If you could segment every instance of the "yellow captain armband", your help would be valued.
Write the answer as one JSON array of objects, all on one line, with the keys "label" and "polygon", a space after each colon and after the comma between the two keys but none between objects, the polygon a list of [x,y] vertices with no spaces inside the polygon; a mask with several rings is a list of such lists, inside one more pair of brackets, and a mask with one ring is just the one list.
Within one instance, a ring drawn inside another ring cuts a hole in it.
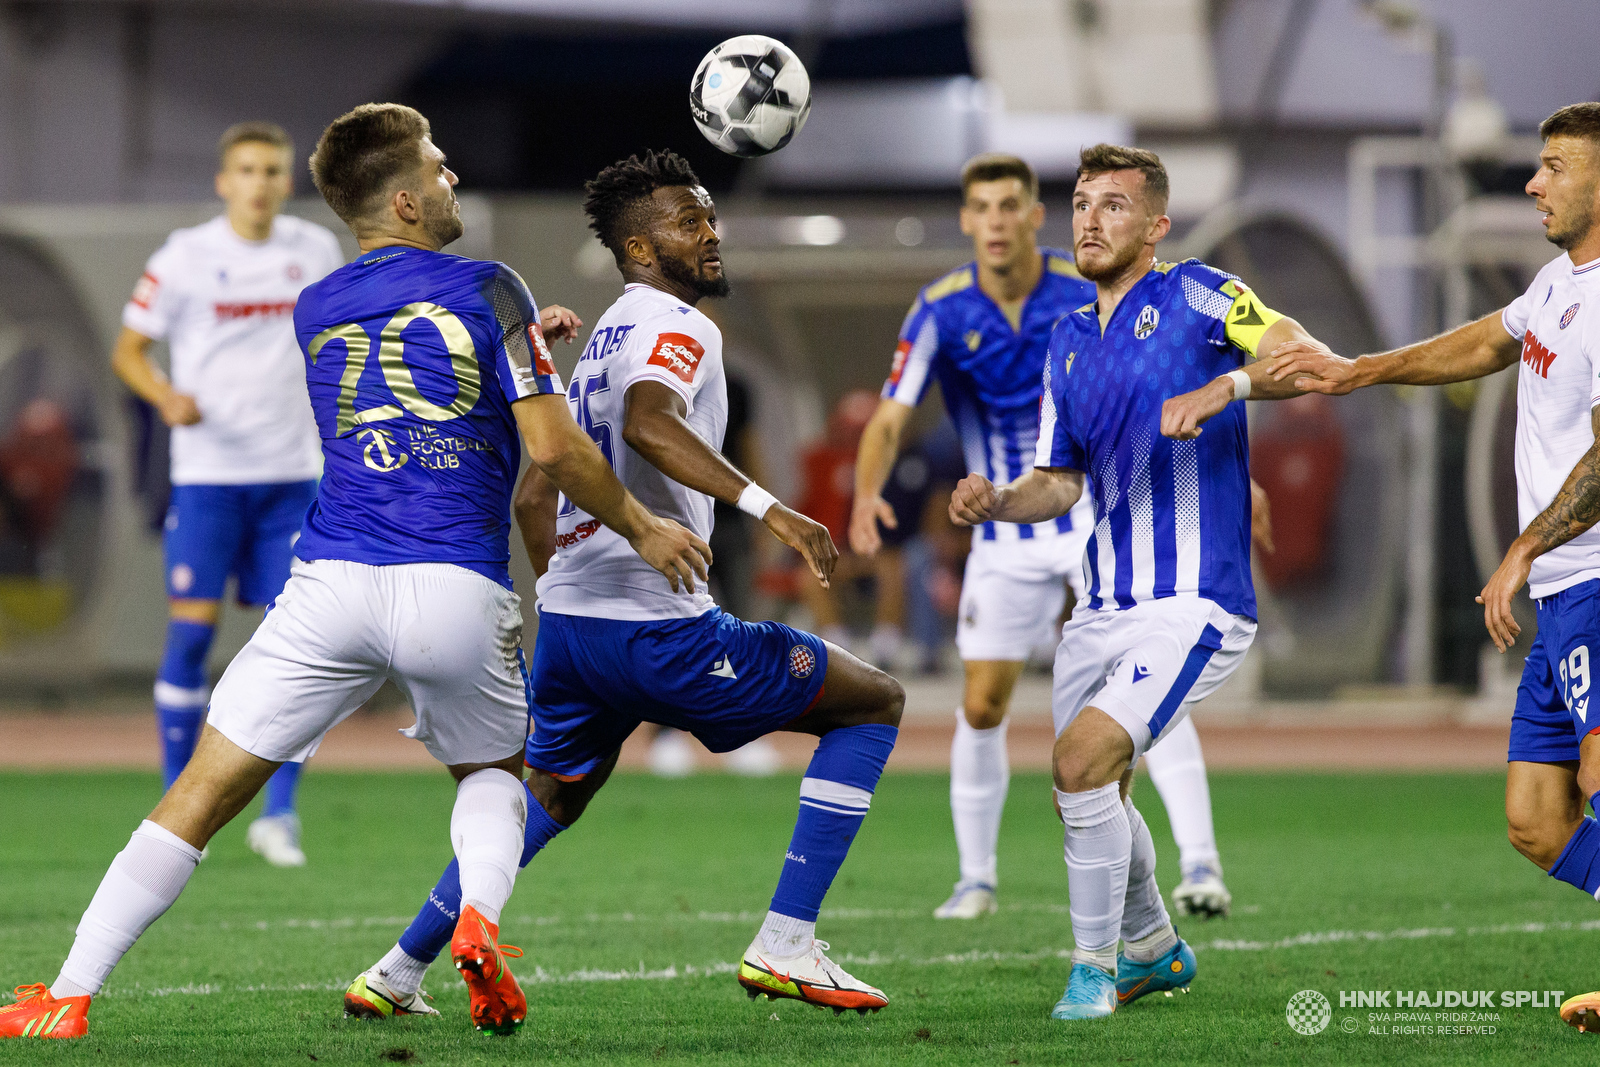
[{"label": "yellow captain armband", "polygon": [[1225,323],[1225,335],[1228,341],[1253,357],[1266,331],[1285,316],[1265,306],[1251,288],[1238,280],[1230,279],[1221,286],[1221,293],[1234,299],[1227,313]]}]

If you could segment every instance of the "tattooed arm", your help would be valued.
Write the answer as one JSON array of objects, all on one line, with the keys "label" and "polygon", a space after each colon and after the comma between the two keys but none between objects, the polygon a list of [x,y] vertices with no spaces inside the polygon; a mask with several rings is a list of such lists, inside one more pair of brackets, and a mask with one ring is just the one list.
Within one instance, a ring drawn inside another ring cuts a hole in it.
[{"label": "tattooed arm", "polygon": [[1511,599],[1527,580],[1534,559],[1583,533],[1600,521],[1600,406],[1591,413],[1591,421],[1597,440],[1580,459],[1549,506],[1533,519],[1508,550],[1504,560],[1476,599],[1484,606],[1486,627],[1498,649],[1503,653],[1521,632],[1510,611]]}]

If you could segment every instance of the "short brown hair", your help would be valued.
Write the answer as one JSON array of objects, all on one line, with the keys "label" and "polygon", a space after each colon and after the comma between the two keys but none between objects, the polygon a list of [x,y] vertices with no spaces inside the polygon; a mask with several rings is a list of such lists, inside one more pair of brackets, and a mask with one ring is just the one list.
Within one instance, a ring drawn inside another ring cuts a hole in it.
[{"label": "short brown hair", "polygon": [[1600,102],[1585,101],[1568,105],[1557,110],[1544,120],[1539,127],[1540,137],[1547,141],[1554,136],[1565,135],[1582,137],[1600,143]]},{"label": "short brown hair", "polygon": [[1083,149],[1080,154],[1078,180],[1117,170],[1137,170],[1144,176],[1144,187],[1159,215],[1165,213],[1169,195],[1168,173],[1155,153],[1145,149],[1102,143]]},{"label": "short brown hair", "polygon": [[292,156],[294,151],[293,141],[285,130],[275,123],[264,121],[247,121],[233,124],[225,130],[218,142],[218,153],[219,169],[225,162],[227,153],[235,146],[245,143],[264,143],[285,150]]},{"label": "short brown hair", "polygon": [[412,107],[391,103],[371,103],[358,106],[335,120],[324,130],[309,163],[314,184],[335,213],[349,225],[370,215],[395,178],[421,161],[420,142],[432,134],[428,119]]},{"label": "short brown hair", "polygon": [[1039,185],[1036,173],[1026,161],[1017,156],[997,153],[985,153],[971,159],[964,166],[961,173],[961,188],[964,201],[972,184],[1011,178],[1018,178],[1034,199],[1038,199]]}]

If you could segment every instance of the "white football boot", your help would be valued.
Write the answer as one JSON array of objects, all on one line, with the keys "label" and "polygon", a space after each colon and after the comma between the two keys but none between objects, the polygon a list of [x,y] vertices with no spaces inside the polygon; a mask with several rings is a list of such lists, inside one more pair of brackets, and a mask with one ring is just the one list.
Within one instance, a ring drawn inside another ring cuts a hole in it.
[{"label": "white football boot", "polygon": [[297,815],[286,815],[256,818],[250,825],[247,834],[247,845],[273,866],[283,868],[304,866],[307,862],[306,857],[300,846],[300,822]]},{"label": "white football boot", "polygon": [[1202,862],[1191,865],[1183,871],[1182,879],[1172,892],[1173,909],[1180,915],[1201,917],[1207,919],[1218,916],[1228,917],[1231,906],[1231,895],[1223,882],[1220,864]]},{"label": "white football boot", "polygon": [[997,896],[994,886],[981,882],[964,880],[957,883],[950,898],[934,910],[934,917],[940,919],[971,919],[998,912]]},{"label": "white football boot", "polygon": [[738,974],[738,980],[752,1000],[763,994],[770,998],[788,998],[823,1007],[831,1007],[836,1015],[852,1009],[863,1015],[878,1011],[887,1004],[887,997],[879,990],[855,978],[823,954],[830,946],[824,941],[814,940],[811,948],[796,956],[784,959],[774,958],[764,950],[759,933],[745,953]]},{"label": "white football boot", "polygon": [[663,729],[651,743],[648,753],[648,762],[651,772],[658,777],[671,778],[682,778],[691,775],[695,768],[695,755],[687,734],[674,729]]},{"label": "white football boot", "polygon": [[398,1015],[439,1015],[440,1012],[427,1003],[428,996],[420,990],[407,995],[392,988],[385,979],[383,972],[374,966],[357,977],[348,988],[344,996],[344,1016],[366,1019],[384,1019]]}]

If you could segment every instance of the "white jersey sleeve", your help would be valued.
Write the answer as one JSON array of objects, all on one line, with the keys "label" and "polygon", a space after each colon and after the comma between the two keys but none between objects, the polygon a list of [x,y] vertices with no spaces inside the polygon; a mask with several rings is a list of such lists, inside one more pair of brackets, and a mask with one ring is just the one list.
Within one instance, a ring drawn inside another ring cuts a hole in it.
[{"label": "white jersey sleeve", "polygon": [[154,340],[164,340],[182,313],[185,297],[183,283],[187,258],[179,241],[169,237],[168,241],[150,257],[123,310],[122,321],[124,326]]},{"label": "white jersey sleeve", "polygon": [[721,379],[722,340],[719,328],[702,314],[669,312],[640,323],[642,335],[637,343],[624,347],[627,363],[623,373],[622,393],[637,382],[648,380],[663,383],[683,397],[691,415],[695,410],[697,398],[709,381]]},{"label": "white jersey sleeve", "polygon": [[1525,291],[1504,308],[1501,314],[1501,321],[1509,336],[1519,341],[1523,340],[1532,316],[1552,295],[1556,275],[1560,275],[1562,265],[1567,261],[1563,256],[1557,259],[1540,270],[1531,284]]}]

